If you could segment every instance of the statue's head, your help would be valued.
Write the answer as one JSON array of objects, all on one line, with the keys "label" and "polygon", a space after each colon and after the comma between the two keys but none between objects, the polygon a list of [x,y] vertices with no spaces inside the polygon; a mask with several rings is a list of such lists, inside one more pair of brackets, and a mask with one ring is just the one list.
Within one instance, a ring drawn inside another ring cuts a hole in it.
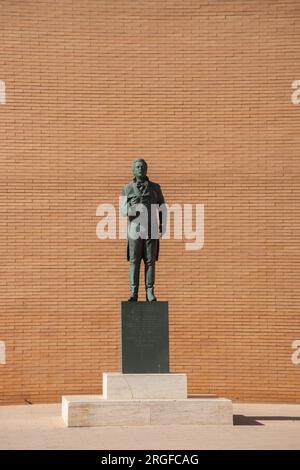
[{"label": "statue's head", "polygon": [[147,164],[145,160],[141,158],[138,158],[140,159],[137,159],[133,162],[132,167],[134,176],[138,178],[144,178],[147,174]]}]

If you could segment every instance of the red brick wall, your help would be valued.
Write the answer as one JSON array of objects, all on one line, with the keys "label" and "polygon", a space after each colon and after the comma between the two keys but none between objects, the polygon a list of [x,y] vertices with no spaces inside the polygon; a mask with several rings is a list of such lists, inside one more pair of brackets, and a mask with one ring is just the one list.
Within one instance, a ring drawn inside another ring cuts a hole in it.
[{"label": "red brick wall", "polygon": [[205,203],[205,245],[201,251],[185,251],[185,241],[163,241],[158,269],[157,294],[161,300],[170,300],[171,371],[188,373],[189,393],[214,393],[237,400],[258,401],[299,402],[300,367],[291,363],[291,343],[300,337],[299,306],[300,255],[299,250],[300,107],[291,103],[292,82],[300,78],[300,6],[298,0],[182,0],[25,0],[0,1],[1,78],[6,84],[6,105],[0,105],[1,256],[0,339],[6,343],[6,365],[0,365],[0,403],[59,401],[62,394],[100,393],[102,371],[118,371],[119,337],[119,301],[127,298],[128,288],[125,241],[99,241],[96,236],[96,207],[102,202],[117,202],[122,185],[131,179],[131,160],[142,155],[149,163],[149,177],[162,185],[168,203]]}]

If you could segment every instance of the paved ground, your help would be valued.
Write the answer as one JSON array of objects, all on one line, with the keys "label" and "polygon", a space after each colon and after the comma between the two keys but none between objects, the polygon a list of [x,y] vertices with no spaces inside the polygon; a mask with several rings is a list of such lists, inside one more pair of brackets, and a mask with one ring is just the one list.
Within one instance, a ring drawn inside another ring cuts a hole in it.
[{"label": "paved ground", "polygon": [[194,425],[186,426],[139,426],[124,427],[116,426],[92,428],[66,428],[60,416],[60,405],[56,404],[50,405],[30,405],[4,406],[0,407],[0,449],[104,449],[108,450],[121,449],[200,449],[300,449],[300,405],[278,405],[234,404],[234,426],[198,426]]}]

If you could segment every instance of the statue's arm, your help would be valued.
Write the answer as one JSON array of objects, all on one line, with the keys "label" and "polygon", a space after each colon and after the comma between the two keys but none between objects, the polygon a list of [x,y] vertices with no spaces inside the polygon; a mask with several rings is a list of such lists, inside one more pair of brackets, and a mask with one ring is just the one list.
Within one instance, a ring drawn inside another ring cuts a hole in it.
[{"label": "statue's arm", "polygon": [[128,201],[126,193],[125,187],[122,188],[121,201],[121,212],[122,216],[126,217],[128,214]]},{"label": "statue's arm", "polygon": [[134,198],[128,199],[127,193],[125,188],[124,186],[122,190],[121,201],[121,212],[122,216],[127,217],[127,216],[132,217],[136,216],[136,210],[132,204],[134,202],[135,202]]},{"label": "statue's arm", "polygon": [[166,232],[167,216],[167,209],[164,197],[161,189],[159,185],[158,195],[159,215],[159,231],[162,235]]}]

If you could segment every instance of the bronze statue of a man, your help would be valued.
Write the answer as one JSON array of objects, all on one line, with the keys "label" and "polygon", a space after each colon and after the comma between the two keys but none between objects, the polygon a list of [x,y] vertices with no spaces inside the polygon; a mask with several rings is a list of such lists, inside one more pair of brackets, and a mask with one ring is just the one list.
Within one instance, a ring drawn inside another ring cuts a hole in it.
[{"label": "bronze statue of a man", "polygon": [[141,260],[143,259],[145,268],[145,284],[147,301],[153,302],[157,300],[154,294],[155,272],[155,263],[158,259],[159,247],[159,237],[164,234],[166,226],[166,211],[164,198],[161,189],[159,185],[149,180],[147,176],[147,162],[143,159],[138,159],[133,162],[133,172],[134,176],[133,181],[123,187],[122,196],[122,214],[128,217],[128,235],[127,258],[130,263],[129,277],[131,294],[128,301],[138,301],[139,280]]}]

